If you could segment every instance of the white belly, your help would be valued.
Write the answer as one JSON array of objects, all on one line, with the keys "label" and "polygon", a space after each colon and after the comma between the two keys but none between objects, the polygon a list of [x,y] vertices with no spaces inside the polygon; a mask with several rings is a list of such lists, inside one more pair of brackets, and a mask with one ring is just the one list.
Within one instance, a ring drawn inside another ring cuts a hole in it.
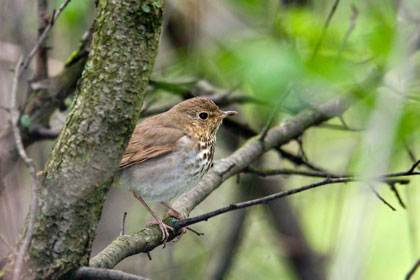
[{"label": "white belly", "polygon": [[[194,150],[187,152],[184,148],[146,161],[123,169],[119,182],[119,186],[134,192],[142,197],[147,202],[155,202],[168,201],[189,190],[196,185],[207,171],[211,163],[204,164],[204,162],[200,162],[198,159],[203,157],[204,151]],[[192,141],[183,137],[182,141],[187,142]]]}]

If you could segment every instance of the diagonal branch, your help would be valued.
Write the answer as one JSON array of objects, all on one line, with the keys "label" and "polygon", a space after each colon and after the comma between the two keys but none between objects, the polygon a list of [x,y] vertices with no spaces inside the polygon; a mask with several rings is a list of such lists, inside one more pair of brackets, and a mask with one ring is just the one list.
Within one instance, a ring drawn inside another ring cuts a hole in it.
[{"label": "diagonal branch", "polygon": [[317,55],[325,36],[327,30],[330,22],[337,8],[340,1],[341,0],[335,0],[335,1],[330,11],[326,20],[320,37],[315,48],[311,58],[311,61],[313,61]]},{"label": "diagonal branch", "polygon": [[409,271],[406,276],[405,279],[406,280],[412,279],[412,275],[413,276],[420,265],[420,259],[418,260],[417,260],[415,264],[413,266]]},{"label": "diagonal branch", "polygon": [[104,269],[88,267],[81,267],[81,268],[77,270],[77,271],[72,277],[72,279],[79,280],[91,280],[89,279],[96,280],[148,280],[148,278],[126,273],[121,271],[116,270]]},{"label": "diagonal branch", "polygon": [[66,0],[65,3],[64,1],[55,13],[54,11],[51,19],[49,23],[40,36],[37,42],[24,61],[19,64],[20,68],[18,72],[20,77],[23,72],[28,66],[32,59],[35,55],[46,39],[49,32],[62,12],[65,8],[71,1],[72,0]]}]

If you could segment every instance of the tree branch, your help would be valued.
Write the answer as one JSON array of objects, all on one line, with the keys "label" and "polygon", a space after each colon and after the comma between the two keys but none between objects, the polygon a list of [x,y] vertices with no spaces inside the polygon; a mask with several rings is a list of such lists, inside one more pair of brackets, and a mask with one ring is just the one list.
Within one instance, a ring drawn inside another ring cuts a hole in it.
[{"label": "tree branch", "polygon": [[40,47],[41,47],[47,37],[47,36],[49,32],[60,15],[65,8],[70,2],[72,0],[65,0],[67,1],[63,2],[57,11],[53,13],[52,17],[49,23],[45,29],[44,29],[42,34],[39,37],[37,42],[24,61],[21,63],[19,71],[19,77],[28,66]]},{"label": "tree branch", "polygon": [[410,280],[415,273],[418,268],[420,265],[420,258],[413,266],[407,274],[405,278],[405,280]]},{"label": "tree branch", "polygon": [[24,256],[26,255],[32,236],[36,217],[37,203],[38,196],[37,193],[37,185],[36,168],[31,158],[27,155],[23,145],[19,127],[19,117],[20,115],[17,104],[17,95],[19,80],[19,72],[22,59],[21,57],[16,65],[13,80],[11,97],[12,103],[10,112],[11,116],[11,126],[15,140],[16,146],[20,157],[24,162],[28,168],[31,176],[31,193],[32,197],[31,204],[29,211],[29,218],[28,225],[16,257],[16,262],[13,273],[13,280],[19,280],[21,274]]},{"label": "tree branch", "polygon": [[[307,185],[297,188],[286,191],[281,192],[256,199],[240,203],[230,205],[205,214],[200,215],[195,217],[182,220],[172,223],[172,226],[177,229],[197,223],[202,221],[206,221],[210,218],[217,216],[224,213],[239,209],[245,208],[256,205],[260,204],[264,204],[273,200],[322,186],[330,184],[345,183],[359,181],[363,179],[349,176],[351,177],[338,177],[334,178],[328,177],[322,181]],[[415,176],[420,175],[420,171],[414,171],[410,169],[408,171],[396,173],[385,174],[381,176],[370,178],[373,180],[383,180],[383,178],[391,178],[407,176]],[[372,188],[374,192],[382,202],[383,202],[393,210],[395,211],[395,208],[388,203]]]},{"label": "tree branch", "polygon": [[[35,72],[35,78],[36,80],[40,79],[44,79],[48,77],[48,49],[43,42],[39,48],[37,52]],[[39,39],[48,25],[48,0],[38,0],[38,38]]]},{"label": "tree branch", "polygon": [[74,274],[72,279],[79,280],[91,280],[89,279],[96,280],[148,280],[148,278],[138,276],[115,270],[97,268],[87,267],[80,267]]},{"label": "tree branch", "polygon": [[[56,138],[58,135],[57,131],[52,131],[48,128],[50,118],[54,111],[62,105],[65,99],[73,93],[86,62],[92,37],[92,27],[83,37],[80,43],[80,47],[70,59],[61,73],[54,77],[30,83],[30,91],[28,101],[22,110],[20,110],[20,115],[24,113],[28,116],[29,122],[29,127],[24,127],[20,121],[19,126],[24,148],[39,140]],[[0,151],[0,177],[4,177],[14,165],[18,158],[17,156],[18,152],[12,136],[13,132],[11,126],[6,126],[0,133],[0,144],[3,148]]]},{"label": "tree branch", "polygon": [[315,48],[311,58],[311,61],[313,61],[317,55],[321,45],[324,38],[330,22],[337,8],[340,1],[341,0],[335,0],[335,1],[330,11],[326,20],[320,37]]}]

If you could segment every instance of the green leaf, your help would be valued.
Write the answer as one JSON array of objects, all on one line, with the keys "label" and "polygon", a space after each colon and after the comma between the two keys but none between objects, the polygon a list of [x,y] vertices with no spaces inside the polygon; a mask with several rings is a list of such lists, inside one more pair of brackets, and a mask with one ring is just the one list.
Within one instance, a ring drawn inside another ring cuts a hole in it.
[{"label": "green leaf", "polygon": [[142,8],[143,12],[148,13],[152,12],[151,11],[151,9],[147,3],[144,3],[141,8]]},{"label": "green leaf", "polygon": [[31,121],[29,115],[25,114],[23,115],[22,116],[20,120],[21,125],[25,128],[29,128],[31,124]]}]

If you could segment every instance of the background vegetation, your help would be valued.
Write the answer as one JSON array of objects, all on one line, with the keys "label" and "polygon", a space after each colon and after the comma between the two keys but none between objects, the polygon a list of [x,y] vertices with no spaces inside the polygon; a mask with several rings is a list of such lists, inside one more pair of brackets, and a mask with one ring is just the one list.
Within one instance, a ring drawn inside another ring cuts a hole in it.
[{"label": "background vegetation", "polygon": [[[344,93],[353,92],[354,105],[340,117],[309,129],[281,149],[304,161],[300,165],[272,150],[251,165],[256,167],[269,168],[317,169],[335,174],[353,174],[365,178],[392,172],[406,171],[420,158],[419,129],[420,110],[419,49],[420,2],[413,0],[326,1],[230,0],[171,0],[166,3],[162,36],[150,86],[144,104],[144,115],[149,115],[192,95],[208,95],[209,91],[242,97],[225,107],[241,112],[233,120],[260,133],[274,111],[273,127],[307,109],[314,109]],[[402,279],[420,257],[419,239],[420,181],[416,176],[409,176],[409,183],[397,184],[402,204],[392,190],[392,184],[367,182],[330,185],[284,198],[273,203],[287,208],[270,209],[270,203],[222,215],[191,227],[206,234],[198,236],[190,232],[177,243],[171,242],[163,251],[159,248],[151,251],[152,261],[145,254],[135,255],[122,261],[116,269],[155,279]],[[37,22],[35,2],[6,0],[0,12],[0,99],[2,108],[9,107],[12,76],[10,72],[21,54],[27,53],[35,43]],[[62,13],[48,38],[50,76],[59,73],[73,52],[78,49],[80,38],[91,25],[95,16],[95,2],[73,0]],[[194,216],[232,203],[263,196],[268,189],[274,192],[290,189],[318,181],[315,177],[283,176],[260,178],[253,174],[242,174],[227,181],[194,210]],[[92,257],[118,236],[123,213],[127,212],[125,233],[137,232],[151,217],[130,193],[114,188],[108,193],[92,251]],[[18,163],[3,179],[0,200],[0,232],[11,245],[16,242],[30,204],[30,179],[23,164]],[[234,125],[228,123],[219,130],[215,161],[229,155],[244,142]],[[43,140],[29,146],[28,150],[39,171],[43,169],[55,140]],[[74,100],[71,95],[65,100],[66,110],[56,111],[50,121],[53,130],[61,128]],[[306,276],[301,272],[310,267],[320,270],[318,278]],[[381,73],[380,82],[365,83],[374,71]],[[0,242],[1,257],[7,256],[8,249],[4,242]],[[309,256],[310,262],[295,262],[296,256]],[[60,5],[61,1],[49,1],[50,10]],[[285,219],[276,219],[275,211],[285,212]],[[301,235],[288,231],[294,224]],[[377,198],[378,193],[394,210]],[[0,116],[6,121],[7,110],[3,110]],[[301,249],[302,242],[307,242],[308,249]],[[420,279],[419,273],[411,279]]]}]

